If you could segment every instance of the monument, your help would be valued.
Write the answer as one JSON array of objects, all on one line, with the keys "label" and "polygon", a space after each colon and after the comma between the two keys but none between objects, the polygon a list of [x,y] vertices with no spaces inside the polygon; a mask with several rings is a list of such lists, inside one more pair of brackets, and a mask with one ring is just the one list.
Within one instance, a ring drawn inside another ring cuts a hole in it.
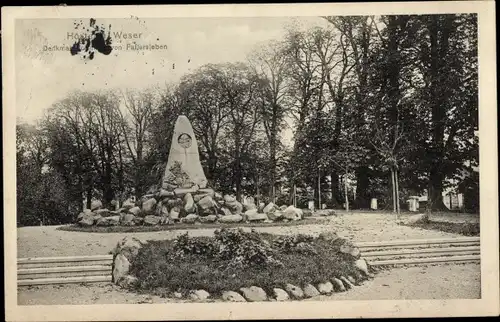
[{"label": "monument", "polygon": [[174,128],[174,132],[169,155],[162,184],[162,188],[168,191],[172,191],[177,188],[206,188],[207,180],[201,165],[199,154],[197,141],[191,124],[186,116],[182,115],[177,118]]},{"label": "monument", "polygon": [[243,206],[232,194],[223,196],[209,187],[200,160],[197,140],[190,122],[186,116],[181,115],[176,120],[166,167],[160,184],[157,188],[136,201],[130,199],[124,202],[122,207],[114,212],[107,209],[89,209],[79,215],[77,220],[80,225],[87,226],[95,225],[102,226],[124,225],[128,226],[141,225],[159,225],[180,223],[209,223],[213,222],[232,223],[255,221],[279,221],[298,220],[302,219],[302,211],[292,206],[279,208],[275,204],[271,203],[259,210],[255,204],[253,198],[249,198]]}]

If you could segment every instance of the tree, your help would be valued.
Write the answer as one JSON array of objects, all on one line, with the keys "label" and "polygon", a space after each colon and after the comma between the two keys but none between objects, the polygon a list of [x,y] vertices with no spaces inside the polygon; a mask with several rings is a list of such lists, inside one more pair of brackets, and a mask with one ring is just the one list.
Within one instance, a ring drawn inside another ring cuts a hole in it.
[{"label": "tree", "polygon": [[186,98],[186,104],[182,108],[191,121],[197,138],[201,144],[200,148],[203,160],[207,162],[206,173],[209,181],[213,184],[218,175],[219,143],[223,131],[229,123],[230,119],[230,114],[232,106],[228,100],[222,84],[227,81],[224,71],[227,66],[210,64],[203,66],[193,73],[188,75],[183,78],[179,87],[180,95]]},{"label": "tree", "polygon": [[429,140],[425,147],[428,154],[426,166],[429,178],[428,185],[429,202],[428,206],[429,210],[438,209],[445,209],[442,199],[442,195],[445,179],[455,176],[464,166],[464,161],[475,157],[477,146],[474,142],[474,132],[477,128],[478,107],[477,84],[477,17],[473,15],[429,15],[420,17],[421,27],[419,46],[421,71],[424,84],[420,91],[422,102],[428,109]]},{"label": "tree", "polygon": [[140,198],[144,193],[147,187],[148,170],[145,163],[146,156],[151,150],[149,137],[155,114],[159,104],[159,99],[158,94],[151,89],[139,91],[129,89],[122,92],[123,100],[125,111],[118,109],[118,113],[120,120],[120,124],[126,149],[127,149],[127,156],[130,157],[132,165],[132,174],[134,185],[134,189],[136,198]]},{"label": "tree", "polygon": [[283,43],[272,43],[254,52],[250,59],[251,66],[257,78],[261,80],[262,84],[259,88],[260,90],[259,96],[261,103],[260,110],[262,122],[269,146],[269,171],[270,175],[269,184],[270,188],[269,191],[271,200],[275,201],[276,196],[277,166],[277,161],[278,148],[280,145],[280,133],[285,124],[285,118],[289,111],[289,103],[286,94],[288,87],[286,72],[287,64]]},{"label": "tree", "polygon": [[258,124],[260,120],[257,97],[261,82],[251,72],[248,67],[242,64],[228,64],[223,73],[221,85],[230,108],[230,122],[226,133],[231,136],[231,146],[233,161],[232,167],[233,173],[233,186],[238,200],[241,200],[242,177],[242,156],[246,153],[255,133]]},{"label": "tree", "polygon": [[[49,111],[50,116],[47,120],[49,130],[53,131],[52,137],[56,138],[59,133],[64,132],[72,138],[78,149],[68,149],[68,153],[72,152],[76,163],[85,164],[90,163],[89,167],[95,176],[85,178],[91,181],[86,185],[87,197],[87,204],[89,208],[94,187],[97,186],[101,192],[105,206],[109,206],[115,197],[116,188],[124,188],[121,182],[123,174],[119,170],[123,161],[120,155],[122,147],[122,127],[120,121],[118,96],[112,92],[97,92],[93,93],[79,92],[74,92],[64,99],[56,103]],[[60,167],[64,167],[64,159],[70,156],[66,154],[54,158]],[[76,174],[80,176],[78,185],[83,185],[83,179],[80,168],[77,164]],[[61,142],[55,138],[52,150],[57,150]]]}]

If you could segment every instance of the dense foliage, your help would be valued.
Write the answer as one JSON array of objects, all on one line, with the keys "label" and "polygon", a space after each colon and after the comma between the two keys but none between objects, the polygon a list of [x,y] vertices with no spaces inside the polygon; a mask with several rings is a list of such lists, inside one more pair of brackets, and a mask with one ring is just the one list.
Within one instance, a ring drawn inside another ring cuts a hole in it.
[{"label": "dense foliage", "polygon": [[287,28],[285,36],[250,53],[247,62],[206,65],[186,75],[177,83],[141,91],[125,89],[94,92],[74,92],[53,105],[45,117],[36,126],[18,124],[17,138],[18,222],[27,225],[69,222],[93,198],[101,198],[107,206],[114,199],[123,199],[132,194],[140,197],[154,184],[158,183],[167,160],[175,117],[186,114],[192,123],[199,145],[201,161],[211,186],[221,192],[234,192],[238,198],[245,194],[255,195],[259,201],[277,200],[285,204],[292,203],[294,187],[298,192],[296,199],[299,206],[304,207],[309,199],[319,200],[331,207],[368,208],[370,199],[378,197],[380,206],[396,209],[408,196],[428,193],[428,209],[443,209],[442,192],[449,186],[457,186],[465,195],[465,206],[474,211],[478,210],[478,175],[473,169],[478,166],[478,135],[477,16],[473,14],[328,17],[317,18],[323,26],[306,29],[294,25]]},{"label": "dense foliage", "polygon": [[[260,286],[270,295],[274,287],[284,288],[287,283],[303,286],[308,283],[316,284],[342,276],[360,276],[351,259],[346,258],[327,238],[315,238],[304,236],[298,236],[296,241],[300,241],[296,246],[290,247],[293,237],[278,236],[232,229],[223,229],[216,232],[215,237],[190,237],[186,234],[179,236],[175,241],[149,241],[140,251],[131,264],[131,273],[139,279],[134,289],[161,295],[167,295],[177,291],[184,292],[191,290],[203,289],[215,295],[220,295],[223,291],[236,290],[242,287]],[[300,244],[304,244],[315,251],[304,251]],[[282,248],[286,244],[286,251]]]}]

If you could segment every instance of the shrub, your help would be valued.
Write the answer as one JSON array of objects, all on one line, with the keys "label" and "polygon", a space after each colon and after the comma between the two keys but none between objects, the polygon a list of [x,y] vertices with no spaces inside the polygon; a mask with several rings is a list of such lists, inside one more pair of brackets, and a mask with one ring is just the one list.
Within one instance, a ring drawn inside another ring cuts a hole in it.
[{"label": "shrub", "polygon": [[244,232],[241,228],[236,230],[226,229],[222,229],[214,232],[217,251],[217,255],[216,256],[219,261],[229,261],[230,266],[238,267],[245,266],[280,265],[281,263],[275,259],[275,253],[269,242],[263,239],[253,230],[250,232]]},{"label": "shrub", "polygon": [[288,282],[302,287],[308,283],[316,284],[340,276],[356,275],[357,271],[353,260],[338,252],[337,241],[303,235],[291,236],[277,236],[269,234],[244,231],[240,229],[221,229],[212,237],[190,237],[186,234],[179,236],[176,240],[150,241],[140,250],[138,256],[131,262],[131,273],[138,278],[138,283],[133,287],[136,291],[152,293],[161,296],[174,292],[185,292],[195,289],[203,289],[214,295],[220,295],[223,291],[235,290],[253,285],[261,287],[267,292],[271,292],[274,287],[284,288]]},{"label": "shrub", "polygon": [[305,253],[315,254],[318,252],[314,248],[312,244],[314,237],[307,235],[301,234],[296,235],[288,236],[281,236],[274,240],[273,245],[275,248],[286,253],[294,253],[292,252]]}]

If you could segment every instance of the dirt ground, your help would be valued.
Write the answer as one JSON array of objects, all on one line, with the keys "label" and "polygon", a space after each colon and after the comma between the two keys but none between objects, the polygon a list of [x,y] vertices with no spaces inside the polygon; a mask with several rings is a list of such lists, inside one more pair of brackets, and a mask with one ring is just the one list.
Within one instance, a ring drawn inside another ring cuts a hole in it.
[{"label": "dirt ground", "polygon": [[[449,265],[409,267],[405,268],[398,268],[379,272],[374,279],[367,281],[362,285],[342,293],[335,293],[329,296],[324,295],[308,299],[306,301],[355,300],[404,300],[427,299],[480,299],[480,264],[451,264]],[[112,284],[77,284],[18,287],[18,305],[67,305],[76,304],[80,305],[89,304],[127,304],[188,302],[184,300],[137,294],[125,291]]]},{"label": "dirt ground", "polygon": [[[124,236],[133,236],[145,240],[171,239],[186,232],[186,230],[128,233],[100,233],[78,232],[57,230],[57,226],[38,226],[17,228],[17,258],[32,257],[42,257],[108,254]],[[259,231],[277,234],[290,234],[299,233],[316,234],[334,231],[340,236],[349,238],[356,242],[382,241],[408,239],[425,239],[463,237],[459,235],[437,231],[427,230],[398,225],[394,215],[389,213],[352,213],[329,217],[328,224],[279,227],[267,227],[255,228]],[[432,220],[444,220],[476,222],[480,216],[461,214],[447,214],[445,215],[435,215]],[[196,229],[188,231],[191,236],[207,236],[213,234],[214,229]]]}]

